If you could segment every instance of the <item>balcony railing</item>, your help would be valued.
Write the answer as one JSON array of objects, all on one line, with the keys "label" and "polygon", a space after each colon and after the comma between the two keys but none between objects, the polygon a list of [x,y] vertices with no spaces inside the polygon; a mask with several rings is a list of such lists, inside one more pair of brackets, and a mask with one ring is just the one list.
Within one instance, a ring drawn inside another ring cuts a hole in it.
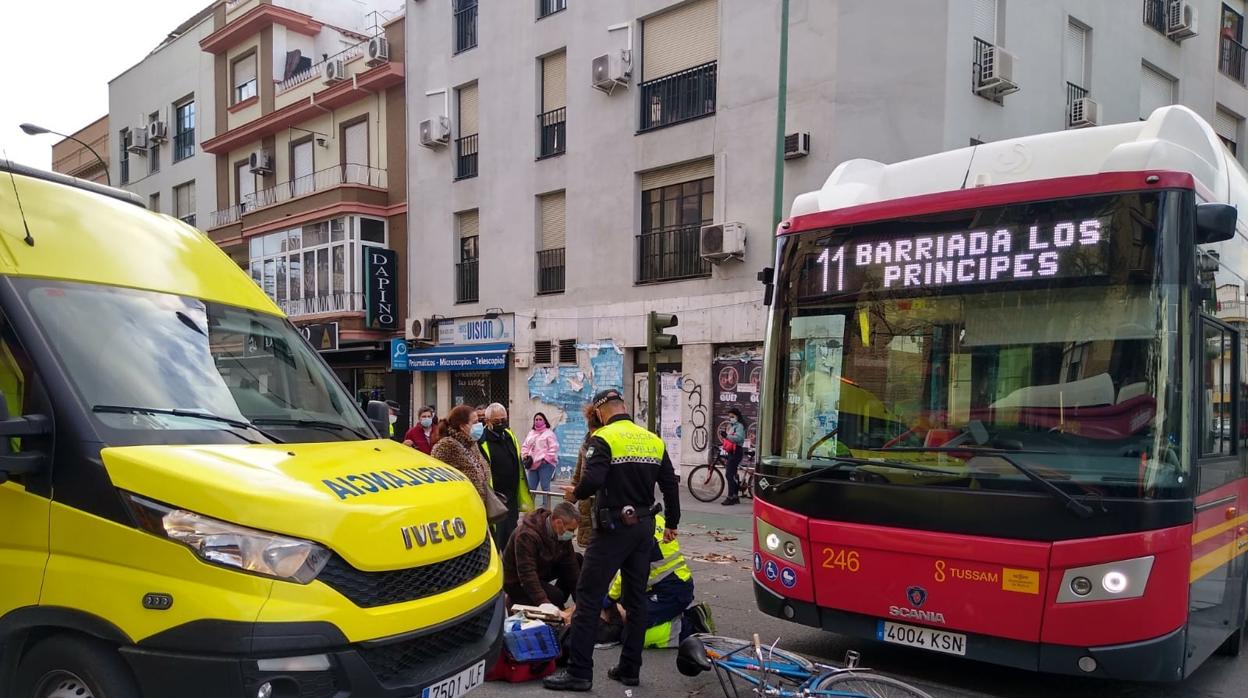
[{"label": "balcony railing", "polygon": [[543,158],[561,154],[565,151],[566,123],[566,108],[558,108],[537,116],[540,135],[539,152],[539,158]]},{"label": "balcony railing", "polygon": [[561,247],[538,251],[537,256],[538,284],[538,294],[545,294],[562,293],[565,288],[565,248]]},{"label": "balcony railing", "polygon": [[277,303],[286,315],[293,317],[316,314],[346,312],[355,312],[365,310],[363,294],[358,292],[340,292],[298,299],[290,299]]},{"label": "balcony railing", "polygon": [[242,214],[279,204],[297,197],[334,188],[346,184],[352,184],[385,189],[388,185],[387,170],[351,163],[325,169],[281,183],[246,196],[243,202],[211,213],[210,230],[238,222]]},{"label": "balcony railing", "polygon": [[[295,73],[276,85],[275,94],[279,95],[311,80],[322,75],[326,61],[322,60],[301,71]],[[341,60],[345,63],[363,54],[365,42],[361,42],[336,54],[329,56],[327,60]]]},{"label": "balcony railing", "polygon": [[1066,124],[1068,128],[1075,125],[1076,117],[1076,107],[1079,100],[1087,96],[1089,91],[1086,88],[1067,82]]},{"label": "balcony railing", "polygon": [[717,62],[712,62],[697,67],[642,83],[640,87],[640,100],[641,108],[640,131],[655,129],[714,114],[716,110],[716,90]]},{"label": "balcony railing", "polygon": [[983,83],[985,66],[991,68],[988,64],[991,59],[989,55],[990,51],[993,47],[991,43],[977,37],[973,37],[973,59],[972,92],[976,94],[999,104],[1003,104],[1003,96],[999,94],[982,92],[979,88]]},{"label": "balcony railing", "polygon": [[700,226],[674,227],[638,234],[638,283],[648,283],[710,276],[711,272],[710,263],[701,257],[699,245]]},{"label": "balcony railing", "polygon": [[461,0],[459,8],[454,12],[454,25],[455,37],[454,52],[459,53],[476,47],[478,42],[477,31],[477,5],[475,0],[466,1]]},{"label": "balcony railing", "polygon": [[193,227],[197,226],[196,225],[196,214],[192,214],[194,213],[181,217],[180,220],[184,222]]},{"label": "balcony railing", "polygon": [[1163,34],[1167,34],[1167,12],[1172,0],[1144,0],[1143,5],[1143,22],[1157,31]]},{"label": "balcony railing", "polygon": [[1221,38],[1221,48],[1219,58],[1219,71],[1241,84],[1245,84],[1245,54],[1248,50],[1244,45],[1230,37],[1225,36]]},{"label": "balcony railing", "polygon": [[567,0],[538,0],[538,19],[543,18],[566,9],[567,4]]},{"label": "balcony railing", "polygon": [[1216,315],[1222,319],[1233,319],[1248,318],[1248,303],[1242,300],[1218,301]]},{"label": "balcony railing", "polygon": [[195,149],[195,130],[192,128],[185,131],[175,133],[173,140],[174,151],[173,152],[173,160],[176,162],[194,155]]},{"label": "balcony railing", "polygon": [[478,173],[478,134],[474,134],[456,139],[455,143],[456,149],[456,179],[462,179],[476,177]]},{"label": "balcony railing", "polygon": [[456,264],[456,303],[470,303],[479,301],[479,260],[474,259]]}]

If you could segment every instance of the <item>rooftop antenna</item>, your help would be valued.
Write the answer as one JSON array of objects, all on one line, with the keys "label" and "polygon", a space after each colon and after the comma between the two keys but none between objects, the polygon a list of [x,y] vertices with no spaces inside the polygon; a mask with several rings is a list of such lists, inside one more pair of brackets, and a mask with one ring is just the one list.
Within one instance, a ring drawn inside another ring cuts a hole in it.
[{"label": "rooftop antenna", "polygon": [[[33,247],[35,243],[24,214],[24,210],[20,200],[20,195],[12,169],[10,167],[9,172],[10,178],[14,191],[25,233],[24,242],[29,246]],[[8,157],[7,150],[4,153],[4,158],[7,162],[11,162]]]}]

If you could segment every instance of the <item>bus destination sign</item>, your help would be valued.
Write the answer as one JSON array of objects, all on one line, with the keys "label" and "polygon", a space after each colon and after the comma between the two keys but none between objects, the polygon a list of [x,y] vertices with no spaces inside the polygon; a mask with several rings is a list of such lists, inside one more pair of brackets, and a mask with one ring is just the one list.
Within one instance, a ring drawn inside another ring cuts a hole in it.
[{"label": "bus destination sign", "polygon": [[1023,225],[1009,225],[978,230],[919,234],[901,237],[879,236],[858,236],[830,243],[813,251],[804,267],[800,282],[801,295],[812,296],[852,292],[865,288],[894,290],[944,288],[978,284],[1094,276],[1106,273],[1106,246],[1109,230],[1107,216]]}]

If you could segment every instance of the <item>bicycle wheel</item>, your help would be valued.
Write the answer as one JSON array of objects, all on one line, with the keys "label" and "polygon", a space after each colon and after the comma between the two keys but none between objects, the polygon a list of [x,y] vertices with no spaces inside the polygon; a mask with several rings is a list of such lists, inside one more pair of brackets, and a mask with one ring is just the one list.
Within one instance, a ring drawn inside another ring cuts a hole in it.
[{"label": "bicycle wheel", "polygon": [[876,674],[844,671],[829,676],[816,685],[815,691],[831,691],[869,698],[932,698],[928,694],[899,680]]},{"label": "bicycle wheel", "polygon": [[747,470],[743,470],[740,476],[740,496],[753,500],[754,492],[754,487],[755,473],[752,467]]},{"label": "bicycle wheel", "polygon": [[[696,635],[702,642],[707,651],[708,655],[711,659],[720,659],[736,652],[735,657],[743,656],[751,659],[755,658],[752,642],[741,639],[711,635]],[[799,655],[780,649],[771,650],[770,646],[764,645],[763,650],[763,655],[772,669],[790,668],[794,670],[810,673],[815,673],[814,664],[809,660]],[[738,652],[742,648],[747,648],[744,652]]]},{"label": "bicycle wheel", "polygon": [[721,496],[725,488],[725,478],[719,470],[709,465],[702,465],[693,469],[688,476],[688,488],[695,499],[704,502],[712,502]]}]

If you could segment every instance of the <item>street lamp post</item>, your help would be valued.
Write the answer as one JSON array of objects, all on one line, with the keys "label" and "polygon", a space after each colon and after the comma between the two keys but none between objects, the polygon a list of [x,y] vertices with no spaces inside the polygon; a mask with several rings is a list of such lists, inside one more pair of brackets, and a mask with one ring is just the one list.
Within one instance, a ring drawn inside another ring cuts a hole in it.
[{"label": "street lamp post", "polygon": [[111,187],[111,174],[109,171],[108,166],[98,152],[82,141],[72,136],[54,131],[31,123],[24,123],[20,125],[21,130],[28,135],[33,135],[50,134],[60,136],[78,143],[92,153],[97,159],[103,168],[106,176],[106,183]]}]

